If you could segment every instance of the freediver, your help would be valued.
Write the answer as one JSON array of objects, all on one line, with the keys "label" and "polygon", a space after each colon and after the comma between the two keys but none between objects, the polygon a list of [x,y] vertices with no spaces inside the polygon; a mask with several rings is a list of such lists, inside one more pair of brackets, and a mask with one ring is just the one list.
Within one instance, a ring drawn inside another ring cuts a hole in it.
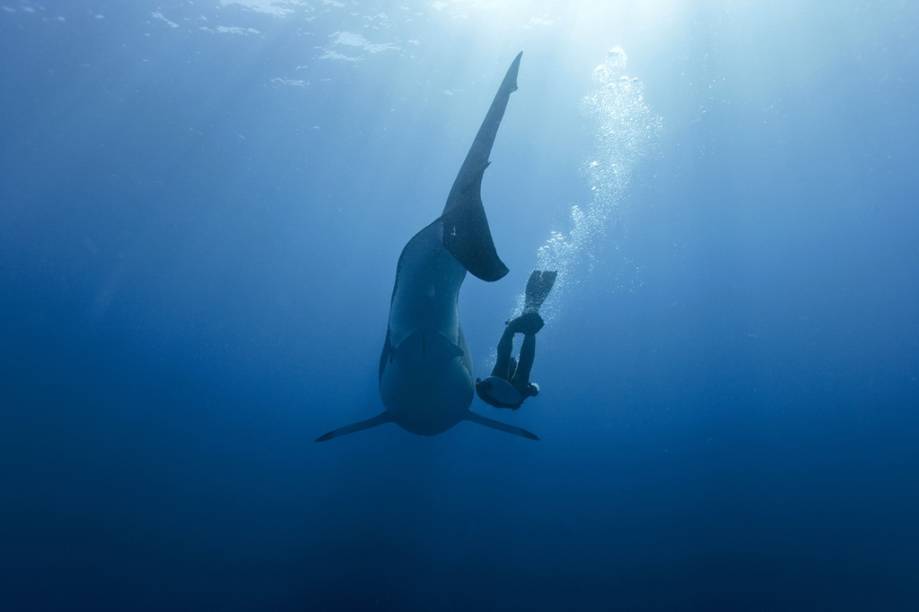
[{"label": "freediver", "polygon": [[[538,311],[551,291],[557,276],[557,271],[541,271],[537,270],[531,273],[526,286],[523,314],[507,322],[497,346],[497,355],[495,365],[490,376],[484,380],[476,379],[476,390],[480,398],[488,404],[500,408],[518,409],[527,398],[539,394],[539,386],[529,380],[535,357],[535,337],[545,324]],[[512,358],[513,338],[518,333],[523,334],[524,338],[518,359]]]}]

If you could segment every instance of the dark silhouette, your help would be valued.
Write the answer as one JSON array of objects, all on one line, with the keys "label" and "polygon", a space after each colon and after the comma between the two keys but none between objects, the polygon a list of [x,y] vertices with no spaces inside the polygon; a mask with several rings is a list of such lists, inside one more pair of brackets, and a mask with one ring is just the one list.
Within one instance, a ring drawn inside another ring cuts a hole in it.
[{"label": "dark silhouette", "polygon": [[[556,271],[534,271],[529,278],[526,289],[524,310],[521,315],[507,322],[497,346],[497,356],[495,365],[490,376],[484,380],[476,380],[476,390],[482,400],[496,407],[516,409],[529,397],[539,394],[539,386],[529,380],[535,357],[536,335],[544,325],[539,309],[552,289],[557,276]],[[518,333],[523,334],[524,337],[518,360],[512,356],[513,338]]]}]

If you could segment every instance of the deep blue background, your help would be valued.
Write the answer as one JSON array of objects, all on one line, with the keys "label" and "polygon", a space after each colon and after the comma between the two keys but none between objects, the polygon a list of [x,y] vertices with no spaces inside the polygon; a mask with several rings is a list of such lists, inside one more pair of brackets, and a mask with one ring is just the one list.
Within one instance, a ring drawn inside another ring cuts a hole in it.
[{"label": "deep blue background", "polygon": [[[0,610],[600,610],[604,609],[913,610],[919,606],[919,471],[919,215],[915,147],[919,130],[919,11],[912,2],[653,2],[641,4],[421,2],[272,3],[166,2],[9,2],[0,21]],[[496,286],[467,280],[461,304],[469,341],[481,371],[548,230],[565,230],[568,205],[590,199],[582,167],[591,157],[596,127],[579,108],[593,70],[612,45],[622,45],[664,129],[638,164],[614,227],[579,266],[557,315],[540,335],[535,376],[544,392],[516,415],[475,408],[540,433],[537,444],[464,423],[431,440],[386,427],[316,446],[318,433],[377,413],[376,370],[397,256],[406,240],[437,214],[473,134],[511,57],[524,48],[523,68],[486,177],[485,198],[496,242],[512,273]],[[397,49],[335,45],[336,33],[348,31]],[[256,29],[246,35],[215,31],[218,25]],[[328,48],[362,61],[321,59]]]}]

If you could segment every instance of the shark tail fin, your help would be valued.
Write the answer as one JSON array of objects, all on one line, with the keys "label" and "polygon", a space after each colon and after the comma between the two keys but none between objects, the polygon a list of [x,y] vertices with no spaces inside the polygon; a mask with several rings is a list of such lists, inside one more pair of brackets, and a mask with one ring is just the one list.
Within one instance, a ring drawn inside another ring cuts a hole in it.
[{"label": "shark tail fin", "polygon": [[466,415],[465,420],[476,423],[480,425],[508,433],[531,440],[537,440],[541,439],[537,435],[522,428],[514,426],[485,417],[470,411]]},{"label": "shark tail fin", "polygon": [[508,273],[508,269],[497,254],[480,194],[482,175],[480,172],[463,198],[464,203],[447,211],[442,215],[443,225],[443,243],[446,249],[472,274],[478,278],[487,282],[493,282],[502,278]]},{"label": "shark tail fin", "polygon": [[472,274],[481,280],[492,282],[500,279],[508,273],[508,269],[498,256],[493,241],[481,197],[483,175],[490,162],[489,158],[511,94],[517,89],[517,79],[522,52],[516,56],[508,70],[476,135],[452,187],[442,214],[444,231],[443,242],[448,251]]},{"label": "shark tail fin", "polygon": [[392,421],[391,416],[386,411],[377,416],[345,426],[331,431],[315,439],[315,442],[323,442],[334,438],[339,437],[375,427]]}]

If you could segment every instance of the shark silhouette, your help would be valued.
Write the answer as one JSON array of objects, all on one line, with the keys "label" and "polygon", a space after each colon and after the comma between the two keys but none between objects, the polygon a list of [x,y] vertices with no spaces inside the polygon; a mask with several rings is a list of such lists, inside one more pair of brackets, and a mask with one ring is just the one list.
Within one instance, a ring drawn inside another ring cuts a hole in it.
[{"label": "shark silhouette", "polygon": [[508,270],[496,252],[481,198],[481,185],[495,138],[511,94],[516,90],[521,51],[510,66],[455,180],[441,215],[409,240],[399,257],[386,337],[379,364],[379,388],[385,410],[377,416],[328,432],[316,440],[322,441],[392,422],[412,433],[429,436],[440,434],[464,420],[534,440],[539,438],[526,430],[478,415],[469,409],[474,395],[473,365],[459,319],[458,295],[467,272],[484,281],[493,282],[505,276]]}]

